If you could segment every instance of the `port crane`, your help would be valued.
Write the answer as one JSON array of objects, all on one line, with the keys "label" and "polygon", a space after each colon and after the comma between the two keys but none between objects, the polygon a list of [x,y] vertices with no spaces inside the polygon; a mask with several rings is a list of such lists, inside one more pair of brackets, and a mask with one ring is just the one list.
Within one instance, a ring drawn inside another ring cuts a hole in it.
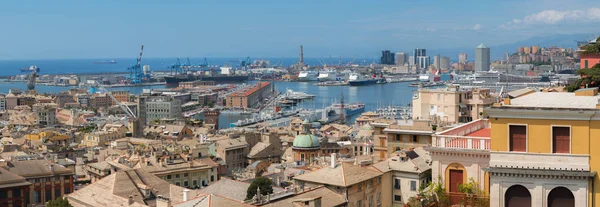
[{"label": "port crane", "polygon": [[146,123],[140,123],[140,120],[134,112],[126,105],[118,101],[107,89],[103,87],[97,82],[95,82],[95,84],[91,86],[93,91],[95,91],[98,89],[102,92],[107,94],[112,100],[112,101],[122,109],[128,117],[130,119],[128,120],[132,122],[133,127],[132,132],[134,137],[139,137],[143,134],[139,134],[143,131],[141,127]]},{"label": "port crane", "polygon": [[137,64],[129,67],[126,69],[130,71],[130,72],[129,78],[130,84],[141,84],[144,78],[144,74],[142,70],[141,63],[143,53],[144,45],[141,45],[141,49],[139,57],[137,60]]},{"label": "port crane", "polygon": [[170,70],[171,75],[183,74],[186,73],[191,70],[205,71],[209,71],[209,67],[208,62],[206,58],[203,58],[203,62],[197,65],[192,64],[190,59],[186,57],[186,61],[182,64],[179,58],[177,58],[176,62],[168,67]]}]

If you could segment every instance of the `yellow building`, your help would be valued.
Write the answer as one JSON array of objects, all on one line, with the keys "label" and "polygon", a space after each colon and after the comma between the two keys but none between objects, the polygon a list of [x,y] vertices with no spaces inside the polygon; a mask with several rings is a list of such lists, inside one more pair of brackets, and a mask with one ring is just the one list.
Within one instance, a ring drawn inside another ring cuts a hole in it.
[{"label": "yellow building", "polygon": [[389,120],[377,120],[370,124],[373,128],[374,132],[373,145],[375,160],[384,160],[389,158],[391,153],[402,150],[410,150],[414,148],[430,145],[432,136],[435,132],[430,121],[426,120],[411,120],[396,122]]},{"label": "yellow building", "polygon": [[598,88],[578,90],[574,93],[562,93],[538,92],[512,99],[506,99],[503,105],[498,104],[486,110],[484,116],[488,116],[491,124],[491,144],[489,168],[485,169],[490,174],[490,200],[491,206],[595,206],[600,203],[600,181],[596,175],[600,167],[600,161],[593,158],[600,156],[600,151],[593,148],[600,145],[598,137],[600,133],[600,108],[598,92]]},{"label": "yellow building", "polygon": [[41,141],[39,142],[45,143],[48,141],[50,141],[56,144],[61,145],[68,144],[71,139],[71,137],[67,135],[58,133],[53,131],[45,131],[35,134],[25,134],[26,142],[30,147],[32,141]]},{"label": "yellow building", "polygon": [[103,146],[108,146],[111,141],[125,137],[128,130],[126,126],[118,124],[108,124],[104,127],[104,131],[98,131],[86,134],[83,139],[83,143],[86,147]]}]

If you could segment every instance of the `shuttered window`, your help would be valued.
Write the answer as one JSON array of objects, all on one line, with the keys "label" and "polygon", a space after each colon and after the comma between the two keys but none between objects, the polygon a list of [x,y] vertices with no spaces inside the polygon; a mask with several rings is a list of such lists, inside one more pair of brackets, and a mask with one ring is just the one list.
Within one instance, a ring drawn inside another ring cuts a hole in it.
[{"label": "shuttered window", "polygon": [[526,126],[511,125],[510,127],[509,125],[509,133],[510,151],[525,152],[527,151],[526,146],[527,148],[527,141]]},{"label": "shuttered window", "polygon": [[570,128],[568,127],[552,127],[552,139],[553,153],[570,153]]}]

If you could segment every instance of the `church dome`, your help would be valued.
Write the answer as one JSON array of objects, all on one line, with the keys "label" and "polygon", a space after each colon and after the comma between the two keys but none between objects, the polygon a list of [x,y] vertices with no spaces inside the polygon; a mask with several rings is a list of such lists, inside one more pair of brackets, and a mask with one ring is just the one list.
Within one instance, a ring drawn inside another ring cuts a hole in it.
[{"label": "church dome", "polygon": [[320,143],[319,138],[311,134],[301,134],[296,136],[293,142],[293,148],[299,149],[312,148],[320,148]]}]

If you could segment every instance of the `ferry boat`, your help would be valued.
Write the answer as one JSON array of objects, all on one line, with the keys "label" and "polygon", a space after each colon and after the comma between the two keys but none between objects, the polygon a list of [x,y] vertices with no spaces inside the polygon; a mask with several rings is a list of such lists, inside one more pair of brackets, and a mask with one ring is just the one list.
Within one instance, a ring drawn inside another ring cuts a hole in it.
[{"label": "ferry boat", "polygon": [[114,60],[110,60],[108,61],[93,61],[94,64],[115,64],[118,62]]},{"label": "ferry boat", "polygon": [[319,74],[315,71],[303,71],[299,73],[298,77],[298,81],[316,81],[318,80],[318,76]]},{"label": "ferry boat", "polygon": [[336,71],[332,70],[326,70],[328,71],[323,71],[319,72],[318,81],[322,82],[327,81],[333,81],[338,80],[338,76],[337,78],[338,73]]},{"label": "ferry boat", "polygon": [[381,79],[384,79],[382,78],[377,78],[374,74],[372,78],[365,79],[360,77],[362,76],[358,75],[357,78],[358,79],[350,80],[348,82],[350,86],[360,86],[371,85],[379,83],[383,83],[383,81],[380,82]]},{"label": "ferry boat", "polygon": [[33,71],[38,72],[40,71],[40,67],[39,69],[36,65],[33,65],[27,68],[21,68],[20,71],[22,72],[26,72]]}]

